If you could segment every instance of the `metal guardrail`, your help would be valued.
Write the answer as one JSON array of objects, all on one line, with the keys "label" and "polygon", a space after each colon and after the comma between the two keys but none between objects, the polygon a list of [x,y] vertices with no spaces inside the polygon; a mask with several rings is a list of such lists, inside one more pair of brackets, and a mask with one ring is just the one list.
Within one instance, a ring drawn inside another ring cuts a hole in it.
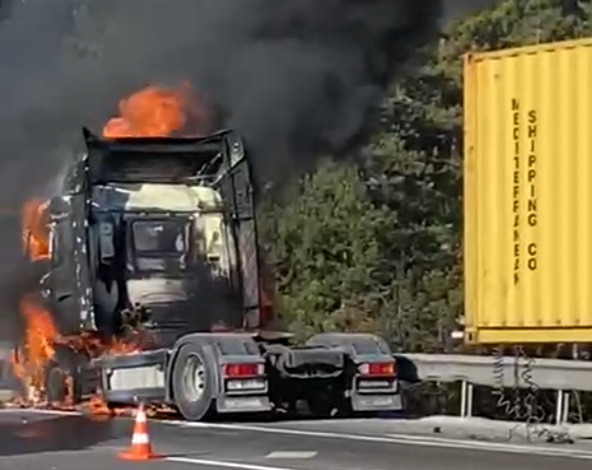
[{"label": "metal guardrail", "polygon": [[[503,370],[503,386],[528,388],[533,382],[538,388],[552,390],[569,390],[592,391],[592,361],[584,361],[531,358],[527,359],[508,356],[498,359],[492,356],[448,355],[442,354],[402,354],[395,356],[407,380],[436,381],[448,382],[461,381],[466,381],[476,385],[490,386],[494,387],[501,385],[499,381],[500,373],[496,376],[496,369]],[[527,381],[525,373],[530,374]]]},{"label": "metal guardrail", "polygon": [[473,385],[480,385],[492,387],[523,388],[530,388],[534,385],[538,389],[557,390],[556,413],[556,424],[566,423],[569,410],[569,396],[565,391],[592,391],[592,361],[565,360],[536,358],[457,355],[433,354],[395,354],[398,364],[400,380],[411,382],[425,381],[454,382],[461,382],[461,417],[468,417],[472,415],[473,401]]}]

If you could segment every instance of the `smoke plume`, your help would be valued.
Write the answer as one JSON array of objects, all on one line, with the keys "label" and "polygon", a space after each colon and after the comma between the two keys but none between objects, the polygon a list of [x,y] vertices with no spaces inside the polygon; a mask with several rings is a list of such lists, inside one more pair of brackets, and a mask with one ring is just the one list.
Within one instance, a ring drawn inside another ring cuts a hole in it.
[{"label": "smoke plume", "polygon": [[257,166],[272,175],[294,159],[312,158],[320,152],[342,151],[362,133],[390,78],[415,48],[435,33],[441,8],[437,0],[192,0],[95,1],[87,0],[29,0],[22,2],[12,1],[10,15],[0,26],[0,90],[4,94],[0,111],[0,144],[3,181],[0,199],[12,198],[43,183],[70,151],[83,123],[98,130],[113,113],[120,98],[149,83],[177,85],[186,78],[203,94],[221,104],[230,114],[228,125],[240,131],[257,152]]},{"label": "smoke plume", "polygon": [[[255,156],[255,167],[263,178],[281,177],[295,168],[303,168],[321,153],[342,152],[362,137],[389,82],[417,47],[436,34],[442,6],[438,0],[3,0],[0,4],[0,211],[16,211],[23,199],[50,187],[78,145],[83,124],[99,131],[107,120],[115,114],[118,100],[148,84],[178,85],[187,79],[199,93],[220,104],[228,113],[228,125],[244,135]],[[0,226],[7,225],[0,238],[0,255],[5,266],[10,266],[18,253],[18,231],[13,220],[0,220]]]}]

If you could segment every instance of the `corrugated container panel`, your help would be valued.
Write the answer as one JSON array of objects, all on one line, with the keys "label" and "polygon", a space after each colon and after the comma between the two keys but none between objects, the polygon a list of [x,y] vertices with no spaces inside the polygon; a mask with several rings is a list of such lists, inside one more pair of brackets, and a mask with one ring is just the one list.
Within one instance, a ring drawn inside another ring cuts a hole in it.
[{"label": "corrugated container panel", "polygon": [[473,343],[543,343],[592,342],[592,40],[580,40],[465,56],[464,83],[465,166],[465,231],[466,323],[467,341]]}]

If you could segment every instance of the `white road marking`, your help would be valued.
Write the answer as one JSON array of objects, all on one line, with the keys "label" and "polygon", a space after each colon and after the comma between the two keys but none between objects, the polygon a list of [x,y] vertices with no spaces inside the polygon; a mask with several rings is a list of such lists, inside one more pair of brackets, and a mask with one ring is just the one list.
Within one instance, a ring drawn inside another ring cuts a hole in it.
[{"label": "white road marking", "polygon": [[53,410],[49,409],[22,408],[18,408],[1,408],[0,413],[10,413],[35,414],[58,415],[82,415],[83,413],[76,411]]},{"label": "white road marking", "polygon": [[[284,428],[278,428],[255,425],[230,424],[177,421],[160,421],[164,424],[171,424],[186,427],[239,430],[250,432],[255,432],[348,440],[397,444],[484,451],[547,456],[551,456],[584,460],[592,460],[592,452],[580,450],[572,446],[560,448],[542,445],[538,446],[471,440],[466,440],[429,436],[398,434],[372,435],[355,434],[325,431],[318,431]],[[45,409],[23,408],[1,408],[0,413],[12,413],[58,415],[83,415],[84,413],[77,411],[66,411]],[[291,470],[289,469],[274,469],[270,467],[261,467],[255,468],[240,466],[232,468],[244,468],[254,470]]]},{"label": "white road marking", "polygon": [[191,464],[200,466],[204,466],[228,468],[246,470],[296,470],[288,467],[280,467],[251,464],[239,462],[222,461],[218,460],[201,459],[178,457],[169,457],[164,460],[175,462]]},{"label": "white road marking", "polygon": [[266,456],[266,458],[271,459],[310,459],[316,456],[319,453],[315,451],[273,451]]},{"label": "white road marking", "polygon": [[472,440],[466,440],[416,435],[395,434],[377,435],[368,435],[321,431],[317,431],[283,428],[277,428],[254,425],[224,424],[179,421],[172,423],[184,427],[243,430],[243,431],[325,438],[408,445],[483,451],[561,457],[588,460],[592,460],[592,452],[580,450],[572,446],[561,448],[546,446],[525,445]]},{"label": "white road marking", "polygon": [[592,452],[580,450],[572,447],[560,448],[554,448],[547,446],[537,446],[495,442],[472,440],[452,439],[427,436],[413,436],[407,435],[389,434],[388,437],[392,437],[398,443],[409,443],[413,445],[419,445],[461,449],[476,450],[536,455],[577,458],[579,459],[592,460]]}]

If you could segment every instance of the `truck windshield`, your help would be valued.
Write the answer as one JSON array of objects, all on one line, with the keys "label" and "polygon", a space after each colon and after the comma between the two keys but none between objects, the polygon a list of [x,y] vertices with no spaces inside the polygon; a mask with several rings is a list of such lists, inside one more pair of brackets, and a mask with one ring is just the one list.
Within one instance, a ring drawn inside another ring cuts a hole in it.
[{"label": "truck windshield", "polygon": [[133,252],[133,264],[138,272],[170,272],[183,271],[187,269],[186,262],[189,245],[189,224],[183,220],[135,220],[131,225]]},{"label": "truck windshield", "polygon": [[178,221],[135,221],[132,226],[134,246],[136,253],[141,256],[146,255],[152,255],[165,256],[170,255],[175,257],[185,253],[186,249],[187,225]]}]

